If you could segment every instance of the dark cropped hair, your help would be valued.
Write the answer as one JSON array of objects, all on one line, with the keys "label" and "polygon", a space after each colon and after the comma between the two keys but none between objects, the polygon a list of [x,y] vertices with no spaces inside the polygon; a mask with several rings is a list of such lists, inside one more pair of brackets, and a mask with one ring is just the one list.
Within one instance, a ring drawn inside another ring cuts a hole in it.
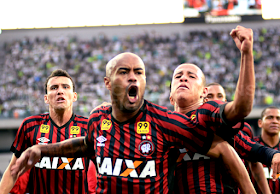
[{"label": "dark cropped hair", "polygon": [[58,70],[53,71],[50,76],[46,79],[45,84],[45,94],[47,94],[47,85],[50,78],[55,77],[63,76],[69,78],[71,81],[73,85],[73,92],[75,92],[75,84],[72,78],[66,71],[61,69],[56,69]]},{"label": "dark cropped hair", "polygon": [[269,109],[278,109],[279,111],[279,108],[275,106],[268,106],[270,107],[266,107],[261,113],[261,118],[262,120],[265,115],[266,110]]}]

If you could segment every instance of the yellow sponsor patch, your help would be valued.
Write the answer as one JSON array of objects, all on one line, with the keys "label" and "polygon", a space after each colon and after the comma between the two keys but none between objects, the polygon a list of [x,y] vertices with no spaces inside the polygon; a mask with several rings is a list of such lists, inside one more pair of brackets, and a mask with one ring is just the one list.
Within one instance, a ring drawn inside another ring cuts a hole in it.
[{"label": "yellow sponsor patch", "polygon": [[193,121],[196,117],[196,115],[194,114],[192,115],[191,116],[191,120]]},{"label": "yellow sponsor patch", "polygon": [[137,133],[140,134],[148,134],[149,133],[149,129],[150,127],[149,122],[138,122],[137,125]]},{"label": "yellow sponsor patch", "polygon": [[40,132],[43,133],[49,133],[50,127],[51,126],[47,125],[41,124],[40,128]]},{"label": "yellow sponsor patch", "polygon": [[101,127],[101,130],[109,130],[110,129],[112,124],[111,120],[103,119]]},{"label": "yellow sponsor patch", "polygon": [[80,127],[78,126],[71,126],[70,130],[70,134],[80,134]]}]

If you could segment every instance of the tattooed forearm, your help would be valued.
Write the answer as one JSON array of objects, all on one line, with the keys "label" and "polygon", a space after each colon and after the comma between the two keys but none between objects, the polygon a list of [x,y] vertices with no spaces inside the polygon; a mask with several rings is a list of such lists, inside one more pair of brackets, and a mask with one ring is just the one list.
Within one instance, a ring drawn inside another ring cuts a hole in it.
[{"label": "tattooed forearm", "polygon": [[75,138],[69,139],[58,143],[52,144],[47,145],[49,146],[42,146],[41,149],[42,156],[49,156],[54,157],[54,156],[73,157],[81,157],[90,156],[92,155],[92,151],[88,150],[88,148],[84,143],[84,137],[77,137],[79,138]]}]

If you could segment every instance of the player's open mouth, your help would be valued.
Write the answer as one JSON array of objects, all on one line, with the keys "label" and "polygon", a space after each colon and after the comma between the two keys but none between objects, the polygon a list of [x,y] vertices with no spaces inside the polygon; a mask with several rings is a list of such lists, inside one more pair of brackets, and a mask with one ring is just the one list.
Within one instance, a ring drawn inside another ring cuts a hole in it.
[{"label": "player's open mouth", "polygon": [[138,94],[138,87],[136,86],[130,86],[128,89],[128,98],[130,103],[135,103],[137,101],[138,97],[137,92]]},{"label": "player's open mouth", "polygon": [[60,98],[57,98],[57,102],[64,102],[66,100],[62,97],[58,97]]}]

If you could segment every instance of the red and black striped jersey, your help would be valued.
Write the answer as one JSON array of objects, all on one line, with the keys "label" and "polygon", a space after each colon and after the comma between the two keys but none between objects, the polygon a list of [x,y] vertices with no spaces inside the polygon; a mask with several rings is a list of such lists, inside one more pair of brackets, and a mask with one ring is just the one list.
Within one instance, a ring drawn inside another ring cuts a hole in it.
[{"label": "red and black striped jersey", "polygon": [[[280,182],[279,177],[275,180],[277,181],[272,181],[272,169],[268,166],[264,164],[263,163],[263,168],[271,191],[272,193],[273,194],[279,194],[280,192]],[[280,150],[280,145],[278,141],[278,143],[275,147],[271,147],[265,143],[261,137],[261,136],[257,137],[256,137],[253,139],[262,145],[263,145],[276,150]],[[253,183],[256,190],[258,194],[261,194],[261,192],[253,176],[251,176],[252,182]]]},{"label": "red and black striped jersey", "polygon": [[[173,194],[198,194],[213,193],[228,194],[237,193],[237,186],[224,167],[223,162],[219,159],[210,158],[210,157],[184,149],[180,149],[180,155],[178,159],[175,174],[175,184]],[[234,143],[236,150],[236,145],[242,153],[244,157],[248,157],[248,155],[251,149],[251,143],[247,137],[246,133],[252,131],[250,125],[244,122],[244,126],[234,137],[234,141],[238,136],[239,141]],[[191,115],[193,111],[186,114]]]},{"label": "red and black striped jersey", "polygon": [[[86,158],[49,157],[45,156],[31,169],[29,180],[29,193],[52,194],[66,194],[87,193],[87,185],[86,170],[87,162]],[[14,141],[11,147],[11,151],[14,152],[15,156],[19,157],[23,151],[32,146],[38,144],[45,145],[62,141],[68,139],[87,135],[86,134],[88,119],[82,116],[77,115],[73,115],[69,121],[63,126],[59,127],[53,122],[48,113],[39,115],[31,116],[25,119],[18,130]]]},{"label": "red and black striped jersey", "polygon": [[213,133],[216,129],[223,128],[226,124],[222,116],[224,105],[220,105],[215,102],[210,102],[203,105],[198,109],[189,117],[179,113],[170,111],[163,107],[154,104],[145,100],[143,105],[137,114],[132,118],[125,122],[118,122],[112,115],[112,107],[102,107],[94,111],[89,118],[88,127],[88,134],[86,138],[87,145],[92,147],[95,151],[96,162],[98,171],[97,180],[97,193],[119,193],[123,194],[130,193],[136,194],[141,193],[168,193],[171,186],[172,178],[174,178],[174,170],[178,156],[177,153],[171,151],[171,150],[185,147],[194,152],[207,153],[212,143],[213,137]]}]

